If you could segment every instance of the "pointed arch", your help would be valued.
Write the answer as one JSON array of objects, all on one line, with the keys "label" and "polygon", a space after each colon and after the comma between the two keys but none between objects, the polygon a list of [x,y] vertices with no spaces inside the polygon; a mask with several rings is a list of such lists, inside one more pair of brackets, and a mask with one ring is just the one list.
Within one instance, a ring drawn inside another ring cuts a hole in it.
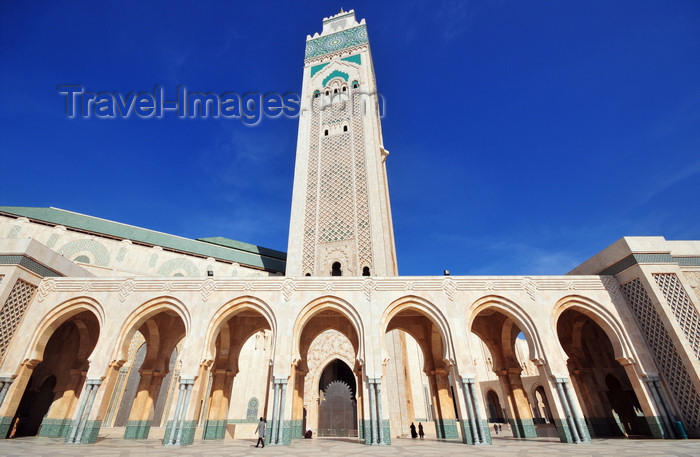
[{"label": "pointed arch", "polygon": [[152,317],[162,312],[168,311],[175,312],[181,319],[183,323],[185,331],[185,335],[189,335],[191,327],[191,316],[185,304],[176,298],[169,296],[161,296],[150,300],[137,307],[127,318],[121,328],[113,358],[114,361],[126,361],[128,358],[128,352],[129,346],[135,332],[147,321]]},{"label": "pointed arch", "polygon": [[440,309],[431,302],[418,296],[411,295],[402,297],[392,302],[385,310],[380,321],[381,323],[382,335],[385,335],[388,327],[392,319],[401,312],[407,310],[413,310],[418,312],[430,320],[440,332],[443,343],[443,360],[447,361],[451,364],[454,364],[455,359],[452,339],[448,321]]},{"label": "pointed arch", "polygon": [[546,362],[546,358],[544,348],[542,344],[538,329],[527,312],[519,305],[513,301],[501,296],[495,295],[489,295],[476,300],[469,308],[467,312],[467,321],[468,331],[471,332],[474,320],[480,313],[488,309],[494,309],[511,318],[518,326],[525,336],[527,342],[530,355],[530,360],[539,365]]},{"label": "pointed arch", "polygon": [[276,318],[273,310],[267,303],[258,298],[250,296],[242,296],[227,302],[218,309],[212,318],[207,331],[202,359],[206,361],[213,361],[216,353],[216,339],[221,330],[228,321],[233,317],[243,311],[250,310],[260,313],[267,322],[273,334],[271,352],[271,357],[274,359],[277,330]]},{"label": "pointed arch", "polygon": [[47,344],[50,338],[57,329],[64,323],[73,317],[85,311],[93,314],[97,320],[100,332],[104,326],[105,314],[104,309],[98,301],[90,297],[84,296],[80,296],[66,301],[50,310],[43,316],[27,350],[27,354],[26,359],[39,361],[43,360],[43,355]]},{"label": "pointed arch", "polygon": [[303,330],[308,322],[315,316],[321,312],[327,310],[332,310],[338,312],[347,319],[353,327],[357,335],[358,343],[356,359],[362,364],[364,364],[364,325],[361,317],[357,310],[348,302],[338,297],[330,295],[326,295],[318,298],[307,304],[299,313],[293,327],[294,342],[293,353],[293,360],[297,361],[301,360],[301,342]]},{"label": "pointed arch", "polygon": [[[606,334],[612,345],[615,359],[624,365],[637,359],[633,346],[626,332],[616,316],[599,303],[591,299],[578,295],[568,295],[557,301],[553,308],[551,316],[551,324],[553,329],[556,329],[559,319],[564,312],[570,309],[578,311],[593,320]],[[561,348],[560,340],[559,344]]]}]

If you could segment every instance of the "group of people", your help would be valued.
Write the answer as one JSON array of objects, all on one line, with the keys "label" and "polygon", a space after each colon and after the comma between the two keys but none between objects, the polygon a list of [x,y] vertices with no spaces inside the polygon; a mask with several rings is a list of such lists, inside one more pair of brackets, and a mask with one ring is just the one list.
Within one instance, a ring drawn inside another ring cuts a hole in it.
[{"label": "group of people", "polygon": [[[261,417],[260,418],[258,425],[255,431],[258,435],[258,440],[255,447],[258,448],[262,443],[262,448],[266,447],[265,446],[265,440],[266,422],[265,418]],[[415,439],[416,438],[420,437],[420,439],[424,439],[424,431],[422,423],[419,422],[417,430],[413,422],[410,426],[411,437]],[[304,434],[304,438],[311,438],[313,433],[309,430]],[[498,433],[498,430],[495,431]]]},{"label": "group of people", "polygon": [[412,422],[410,426],[411,436],[414,439],[420,436],[420,440],[424,438],[424,432],[423,428],[422,423],[419,422],[418,427],[418,431],[416,431],[416,427]]}]

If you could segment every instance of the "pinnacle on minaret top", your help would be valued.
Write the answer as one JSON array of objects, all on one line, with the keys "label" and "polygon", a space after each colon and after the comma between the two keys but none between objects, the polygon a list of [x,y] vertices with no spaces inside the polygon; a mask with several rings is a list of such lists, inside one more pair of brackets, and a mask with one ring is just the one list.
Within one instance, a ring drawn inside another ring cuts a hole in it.
[{"label": "pinnacle on minaret top", "polygon": [[318,36],[324,36],[333,33],[351,28],[359,25],[363,22],[358,23],[355,17],[354,8],[346,12],[341,8],[338,14],[327,17],[323,19],[323,29],[320,35],[314,35],[314,39]]}]

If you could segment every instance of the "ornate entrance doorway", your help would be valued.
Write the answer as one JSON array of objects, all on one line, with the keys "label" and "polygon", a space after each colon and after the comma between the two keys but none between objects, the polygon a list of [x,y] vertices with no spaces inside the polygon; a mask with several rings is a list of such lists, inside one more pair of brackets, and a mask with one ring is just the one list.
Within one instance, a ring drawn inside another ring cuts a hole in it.
[{"label": "ornate entrance doorway", "polygon": [[322,393],[319,400],[319,412],[318,437],[354,437],[358,436],[357,423],[357,402],[355,397],[356,385],[352,370],[343,362],[337,359],[329,364],[324,370],[319,383],[319,389]]}]

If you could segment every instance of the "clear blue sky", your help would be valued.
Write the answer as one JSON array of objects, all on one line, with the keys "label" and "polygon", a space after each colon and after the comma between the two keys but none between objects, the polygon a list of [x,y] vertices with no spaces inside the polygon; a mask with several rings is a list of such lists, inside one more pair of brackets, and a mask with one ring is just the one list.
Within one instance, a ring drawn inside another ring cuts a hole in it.
[{"label": "clear blue sky", "polygon": [[151,91],[158,83],[172,96],[180,84],[194,91],[237,92],[300,92],[306,34],[320,33],[322,17],[352,8],[367,21],[379,91],[385,96],[387,111],[383,122],[400,274],[441,274],[446,267],[456,274],[562,274],[625,235],[661,235],[669,239],[700,239],[700,1],[659,0],[511,1],[455,2],[407,1],[305,2],[41,2],[5,1],[0,4],[0,205],[52,206],[187,237],[224,236],[286,251],[296,140],[297,120],[270,119],[253,128],[231,119],[180,119],[173,115],[160,119],[66,119],[65,100],[55,89],[62,84],[78,84],[93,92]]}]

